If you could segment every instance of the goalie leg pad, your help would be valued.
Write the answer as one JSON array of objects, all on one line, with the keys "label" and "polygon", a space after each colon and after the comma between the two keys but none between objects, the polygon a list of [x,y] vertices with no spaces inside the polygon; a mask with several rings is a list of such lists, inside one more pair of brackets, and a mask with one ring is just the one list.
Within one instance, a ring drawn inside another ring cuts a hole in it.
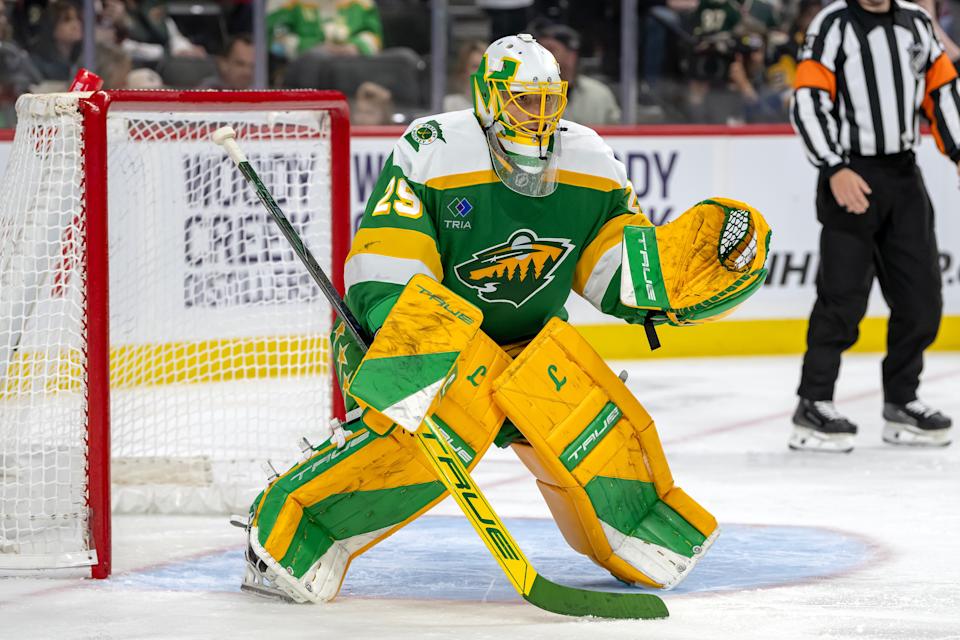
[{"label": "goalie leg pad", "polygon": [[568,543],[625,582],[661,588],[671,588],[683,580],[718,535],[717,520],[674,484],[652,418],[574,328],[559,319],[553,319],[495,383],[495,400],[529,442],[511,445],[537,479],[537,484]]},{"label": "goalie leg pad", "polygon": [[[344,448],[328,445],[275,480],[251,507],[250,549],[268,568],[267,577],[281,590],[297,602],[320,602],[332,599],[339,590],[351,560],[423,514],[447,494],[406,432],[395,427],[383,431],[383,416],[369,409],[362,419],[363,426],[351,426]],[[505,416],[492,400],[493,381],[510,363],[509,357],[490,339],[479,332],[456,360],[458,375],[451,381],[431,413],[468,468],[472,468],[490,445]],[[373,418],[378,422],[375,430],[365,424]]]}]

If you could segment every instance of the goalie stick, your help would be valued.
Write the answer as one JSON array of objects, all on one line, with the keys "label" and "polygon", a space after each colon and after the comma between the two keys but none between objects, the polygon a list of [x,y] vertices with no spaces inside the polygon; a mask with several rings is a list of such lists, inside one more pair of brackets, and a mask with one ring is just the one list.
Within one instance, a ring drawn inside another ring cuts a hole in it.
[{"label": "goalie stick", "polygon": [[[614,593],[588,590],[557,584],[538,574],[463,465],[458,456],[450,452],[443,434],[431,418],[427,417],[416,432],[411,434],[431,464],[439,480],[451,494],[517,591],[525,600],[542,609],[563,615],[637,619],[661,618],[669,616],[666,606],[657,595],[642,593]],[[339,316],[365,353],[370,340],[273,198],[235,140],[236,132],[230,127],[222,127],[212,134],[213,141],[224,149],[256,192],[260,200]]]}]

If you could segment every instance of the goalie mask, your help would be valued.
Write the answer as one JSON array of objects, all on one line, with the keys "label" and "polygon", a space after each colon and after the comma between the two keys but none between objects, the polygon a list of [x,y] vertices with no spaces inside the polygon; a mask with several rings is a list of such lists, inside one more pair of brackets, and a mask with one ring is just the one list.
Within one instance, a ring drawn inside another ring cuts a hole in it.
[{"label": "goalie mask", "polygon": [[560,152],[560,142],[557,130],[561,116],[567,104],[567,83],[560,79],[559,65],[553,55],[539,44],[528,33],[498,39],[486,50],[479,68],[471,77],[475,112],[485,132],[494,168],[498,176],[507,187],[522,195],[537,197],[549,196],[556,188],[557,163]]}]

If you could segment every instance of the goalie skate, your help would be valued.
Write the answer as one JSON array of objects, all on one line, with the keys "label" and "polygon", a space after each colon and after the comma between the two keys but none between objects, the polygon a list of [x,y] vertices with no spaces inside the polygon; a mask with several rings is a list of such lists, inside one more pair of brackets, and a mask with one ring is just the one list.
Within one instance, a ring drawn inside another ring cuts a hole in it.
[{"label": "goalie skate", "polygon": [[[297,601],[275,586],[274,582],[267,576],[269,569],[268,565],[256,555],[249,541],[245,555],[245,572],[241,584],[241,590],[256,595],[280,600],[293,603]],[[229,519],[230,525],[243,529],[249,538],[250,527],[249,522],[244,516],[234,515]]]},{"label": "goalie skate", "polygon": [[269,567],[257,557],[252,548],[248,545],[245,558],[246,563],[244,576],[241,583],[241,590],[255,595],[279,600],[291,603],[298,602],[276,586],[274,582],[268,577]]},{"label": "goalie skate", "polygon": [[812,401],[801,397],[793,417],[794,429],[788,444],[789,449],[838,453],[849,453],[854,449],[853,440],[858,428],[838,412],[831,401]]},{"label": "goalie skate", "polygon": [[332,600],[338,592],[350,560],[350,549],[361,546],[368,540],[368,536],[358,536],[353,540],[335,542],[328,550],[300,579],[296,577],[278,563],[264,548],[259,542],[257,527],[247,527],[247,544],[245,573],[241,585],[241,590],[260,596],[272,598],[293,603],[320,603]]}]

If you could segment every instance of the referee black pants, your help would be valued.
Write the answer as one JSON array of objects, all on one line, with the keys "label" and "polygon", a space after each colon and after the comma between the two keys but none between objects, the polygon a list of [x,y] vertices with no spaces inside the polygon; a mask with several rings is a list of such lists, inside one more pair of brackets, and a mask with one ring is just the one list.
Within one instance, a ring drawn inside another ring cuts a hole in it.
[{"label": "referee black pants", "polygon": [[817,191],[817,214],[822,226],[820,241],[820,263],[816,281],[817,298],[809,320],[807,343],[798,395],[811,400],[832,400],[842,353],[856,342],[873,280],[876,275],[890,311],[887,340],[887,353],[882,365],[884,401],[902,404],[915,399],[923,362],[923,353],[936,337],[942,313],[941,278],[932,207],[913,154],[907,152],[893,156],[853,158],[851,166],[871,187],[869,210],[862,215],[851,214],[838,205],[830,190],[829,179],[821,174]]}]

